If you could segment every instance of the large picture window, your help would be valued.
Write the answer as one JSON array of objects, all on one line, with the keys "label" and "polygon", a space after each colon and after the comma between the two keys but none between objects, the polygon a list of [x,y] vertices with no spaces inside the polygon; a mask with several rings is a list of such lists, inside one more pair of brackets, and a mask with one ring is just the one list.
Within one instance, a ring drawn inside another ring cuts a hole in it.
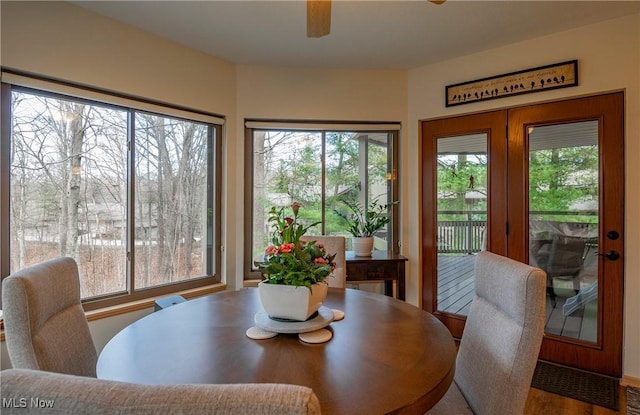
[{"label": "large picture window", "polygon": [[[333,212],[337,209],[344,210],[343,200],[356,201],[364,206],[375,200],[383,204],[397,200],[397,154],[398,126],[349,125],[347,130],[336,126],[319,127],[299,125],[292,129],[288,124],[247,122],[248,151],[246,164],[252,170],[247,173],[250,207],[247,211],[247,223],[252,224],[246,235],[246,266],[245,279],[259,278],[259,274],[252,261],[260,258],[269,242],[272,230],[268,228],[267,217],[271,206],[287,206],[294,202],[301,203],[304,208],[300,212],[300,218],[307,223],[322,221],[321,225],[309,230],[308,234],[327,235],[342,235],[347,237],[347,250],[351,250],[351,242],[345,221]],[[398,245],[397,224],[397,209],[392,209],[391,223],[375,234],[375,249],[396,250]]]},{"label": "large picture window", "polygon": [[3,216],[1,230],[3,258],[9,257],[9,265],[2,264],[2,277],[25,267],[58,256],[71,256],[78,262],[81,278],[81,296],[89,308],[151,296],[219,281],[216,248],[218,206],[215,189],[219,188],[215,166],[218,155],[220,125],[204,120],[201,115],[189,120],[181,110],[180,116],[172,116],[170,108],[160,113],[17,86],[3,84],[3,108],[7,104],[11,111],[3,112],[3,124],[7,116],[11,126],[9,137],[1,137],[10,143],[2,146],[3,176],[10,178],[1,189],[2,202],[8,201],[9,212]]}]

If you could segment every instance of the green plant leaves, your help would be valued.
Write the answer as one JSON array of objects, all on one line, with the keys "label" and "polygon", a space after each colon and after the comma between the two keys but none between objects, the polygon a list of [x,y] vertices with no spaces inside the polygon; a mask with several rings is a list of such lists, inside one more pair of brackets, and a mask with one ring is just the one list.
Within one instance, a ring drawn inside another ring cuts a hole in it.
[{"label": "green plant leaves", "polygon": [[348,223],[348,232],[355,237],[364,237],[373,236],[375,232],[382,228],[390,222],[389,211],[390,207],[400,202],[396,201],[385,204],[381,204],[376,200],[371,201],[367,209],[359,202],[346,199],[339,200],[348,208],[349,212],[334,209],[334,213],[343,218]]}]

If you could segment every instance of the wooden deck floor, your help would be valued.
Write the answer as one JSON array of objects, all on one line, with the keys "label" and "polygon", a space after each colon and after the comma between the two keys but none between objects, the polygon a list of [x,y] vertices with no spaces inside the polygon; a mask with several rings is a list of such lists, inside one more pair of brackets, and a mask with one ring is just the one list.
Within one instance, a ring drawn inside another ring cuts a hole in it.
[{"label": "wooden deck floor", "polygon": [[468,255],[444,255],[438,257],[438,297],[437,301],[439,310],[456,314],[467,315],[474,295],[474,277],[473,273],[475,262],[475,255]]},{"label": "wooden deck floor", "polygon": [[[438,310],[467,316],[474,294],[474,279],[473,272],[475,261],[475,255],[443,255],[438,257]],[[565,316],[561,310],[567,298],[574,292],[562,288],[563,281],[558,279],[553,282],[556,287],[556,299],[554,307],[549,297],[547,299],[545,332],[575,339],[595,342],[597,337],[597,301],[592,301],[569,315]],[[586,286],[595,280],[597,261],[593,260],[587,260],[579,276],[582,286]]]}]

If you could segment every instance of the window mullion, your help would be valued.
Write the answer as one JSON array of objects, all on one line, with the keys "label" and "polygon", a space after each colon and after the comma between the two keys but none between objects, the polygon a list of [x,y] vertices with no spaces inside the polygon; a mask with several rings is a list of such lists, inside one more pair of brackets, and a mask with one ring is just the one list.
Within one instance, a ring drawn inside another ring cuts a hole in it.
[{"label": "window mullion", "polygon": [[[0,252],[0,277],[4,278],[10,274],[10,225],[10,196],[9,189],[10,183],[11,165],[11,98],[12,88],[10,85],[2,83],[1,86],[0,107],[2,110],[0,114],[0,244],[3,248]],[[2,308],[1,299],[0,297],[0,309]]]},{"label": "window mullion", "polygon": [[135,252],[134,248],[135,242],[135,194],[135,179],[136,175],[135,162],[136,155],[135,150],[136,135],[135,132],[135,110],[129,110],[127,120],[127,143],[128,149],[127,172],[128,178],[127,182],[128,186],[127,199],[127,227],[126,231],[127,249],[127,289],[129,293],[135,292]]},{"label": "window mullion", "polygon": [[322,131],[321,137],[322,141],[321,150],[321,222],[321,234],[324,235],[326,234],[326,131]]},{"label": "window mullion", "polygon": [[214,147],[217,140],[214,127],[209,126],[207,133],[207,175],[206,218],[205,223],[206,228],[204,234],[206,238],[205,259],[206,264],[205,269],[205,273],[210,276],[215,274],[213,260],[216,247],[215,241],[216,239],[213,225],[214,221],[214,215],[217,215],[217,210],[213,207],[215,206],[214,199],[215,192],[214,184],[218,179],[216,172],[216,166],[214,162]]},{"label": "window mullion", "polygon": [[359,202],[365,209],[368,205],[369,194],[368,181],[368,135],[362,135],[358,137],[359,162],[358,166],[359,186]]}]

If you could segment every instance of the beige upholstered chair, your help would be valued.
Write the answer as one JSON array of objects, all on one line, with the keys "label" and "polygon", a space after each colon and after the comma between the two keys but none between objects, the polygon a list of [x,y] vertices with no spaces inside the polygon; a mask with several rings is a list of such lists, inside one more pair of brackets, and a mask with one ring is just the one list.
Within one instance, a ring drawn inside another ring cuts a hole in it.
[{"label": "beige upholstered chair", "polygon": [[476,295],[471,306],[457,356],[454,381],[444,398],[428,414],[459,415],[464,414],[487,415],[504,414],[515,415],[523,413],[541,344],[544,330],[546,277],[544,271],[498,255],[485,251],[477,254],[475,270],[475,287]]},{"label": "beige upholstered chair", "polygon": [[6,343],[13,368],[31,369],[95,377],[96,371],[97,354],[80,300],[80,291],[78,269],[74,259],[67,257],[59,257],[21,269],[3,280],[2,295]]},{"label": "beige upholstered chair", "polygon": [[[73,414],[94,415],[111,414],[144,415],[171,415],[175,414],[192,415],[199,414],[234,415],[320,415],[320,406],[317,397],[310,388],[296,385],[274,384],[214,384],[192,385],[145,385],[117,382],[56,373],[19,369],[10,369],[0,372],[0,381],[2,385],[3,415],[16,415]],[[33,405],[32,398],[37,399],[41,407]],[[47,403],[51,404],[52,408],[47,408]]]},{"label": "beige upholstered chair", "polygon": [[331,254],[336,253],[335,261],[336,267],[333,273],[333,277],[327,279],[329,287],[345,288],[346,282],[346,260],[345,251],[346,241],[343,236],[323,236],[305,235],[300,238],[302,241],[307,242],[315,240],[319,243],[324,244],[326,251]]}]

